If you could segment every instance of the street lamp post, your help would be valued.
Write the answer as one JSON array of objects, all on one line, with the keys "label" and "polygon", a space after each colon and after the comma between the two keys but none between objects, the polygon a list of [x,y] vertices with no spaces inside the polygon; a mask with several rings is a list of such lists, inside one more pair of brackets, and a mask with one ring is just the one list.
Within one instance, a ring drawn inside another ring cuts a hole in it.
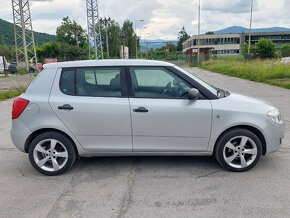
[{"label": "street lamp post", "polygon": [[200,0],[199,0],[198,15],[198,65],[200,62]]},{"label": "street lamp post", "polygon": [[147,40],[146,45],[146,59],[148,59],[148,39],[151,35],[151,33],[147,33],[145,37],[144,36],[144,40]]},{"label": "street lamp post", "polygon": [[135,27],[136,41],[136,45],[135,43],[136,49],[136,60],[138,57],[138,46],[137,39],[138,41],[137,33],[136,24],[139,22],[145,22],[143,21],[145,20],[141,19],[137,21],[135,21]]},{"label": "street lamp post", "polygon": [[248,50],[248,54],[250,55],[251,41],[251,36],[252,22],[253,7],[253,0],[252,0],[251,7],[250,23],[249,35]]},{"label": "street lamp post", "polygon": [[140,46],[141,58],[143,58],[142,51],[142,29],[146,29],[148,27],[144,26],[146,27],[140,28],[140,43],[139,41]]}]

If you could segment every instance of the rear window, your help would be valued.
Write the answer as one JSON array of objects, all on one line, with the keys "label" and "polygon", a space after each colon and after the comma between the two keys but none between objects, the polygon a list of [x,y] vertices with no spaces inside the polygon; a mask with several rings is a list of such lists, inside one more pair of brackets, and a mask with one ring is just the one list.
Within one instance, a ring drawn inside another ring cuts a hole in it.
[{"label": "rear window", "polygon": [[64,69],[62,72],[60,80],[60,88],[63,93],[70,95],[75,95],[75,70],[73,69]]},{"label": "rear window", "polygon": [[60,83],[60,88],[63,93],[70,95],[84,96],[107,97],[121,97],[120,68],[75,68],[73,69],[63,69],[61,76]]}]

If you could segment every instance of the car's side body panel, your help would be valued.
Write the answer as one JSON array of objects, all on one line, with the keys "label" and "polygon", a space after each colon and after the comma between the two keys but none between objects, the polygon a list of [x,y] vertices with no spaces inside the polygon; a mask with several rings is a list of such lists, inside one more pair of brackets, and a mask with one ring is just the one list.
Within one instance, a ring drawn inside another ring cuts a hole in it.
[{"label": "car's side body panel", "polygon": [[[130,98],[131,111],[132,117],[133,143],[133,151],[136,152],[193,152],[202,152],[207,151],[207,146],[210,138],[212,117],[212,108],[209,100],[203,100],[191,101],[187,99],[154,99]],[[148,113],[137,113],[132,110],[139,107],[144,107],[148,109]]]},{"label": "car's side body panel", "polygon": [[[79,141],[84,149],[89,152],[132,152],[131,116],[130,118],[129,102],[128,98],[118,97],[98,97],[76,96],[72,96],[65,94],[60,91],[59,84],[61,73],[61,69],[59,69],[56,75],[49,101],[49,103],[54,112],[57,116],[75,136]],[[74,110],[59,110],[58,107],[65,104],[68,104],[72,106]]]},{"label": "car's side body panel", "polygon": [[274,123],[271,119],[267,117],[266,113],[270,110],[275,109],[275,108],[264,102],[256,99],[239,95],[232,93],[229,97],[223,98],[216,100],[211,100],[212,105],[213,109],[213,119],[211,139],[209,144],[208,151],[212,151],[219,136],[226,130],[236,126],[248,126],[253,127],[261,132],[265,139],[267,147],[266,148],[266,153],[270,153],[278,150],[281,146],[281,140],[284,136],[284,124],[278,124]]},{"label": "car's side body panel", "polygon": [[29,100],[30,102],[22,113],[18,119],[12,120],[12,125],[11,134],[13,142],[20,150],[25,151],[25,143],[29,136],[36,131],[44,129],[51,129],[57,130],[63,132],[69,136],[74,142],[77,148],[80,155],[82,155],[84,152],[80,144],[73,134],[69,130],[59,119],[52,110],[48,102],[52,86],[56,73],[57,69],[47,69],[41,72],[26,90],[25,94],[19,96]]}]

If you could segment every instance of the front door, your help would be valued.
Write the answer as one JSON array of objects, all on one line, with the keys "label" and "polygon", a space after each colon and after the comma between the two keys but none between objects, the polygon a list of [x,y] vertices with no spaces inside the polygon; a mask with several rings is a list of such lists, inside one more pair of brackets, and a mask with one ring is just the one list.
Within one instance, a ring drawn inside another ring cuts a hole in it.
[{"label": "front door", "polygon": [[129,106],[129,101],[121,82],[125,75],[121,68],[115,67],[110,68],[92,67],[87,68],[68,68],[58,72],[55,81],[50,98],[49,102],[55,113],[77,138],[85,150],[95,152],[132,152],[131,120]]},{"label": "front door", "polygon": [[131,67],[130,72],[135,96],[130,98],[130,103],[132,120],[133,142],[133,151],[138,152],[203,152],[207,150],[211,130],[212,114],[211,102],[205,98],[193,101],[187,99],[187,91],[193,87],[191,85],[173,73],[166,69],[161,67]]}]

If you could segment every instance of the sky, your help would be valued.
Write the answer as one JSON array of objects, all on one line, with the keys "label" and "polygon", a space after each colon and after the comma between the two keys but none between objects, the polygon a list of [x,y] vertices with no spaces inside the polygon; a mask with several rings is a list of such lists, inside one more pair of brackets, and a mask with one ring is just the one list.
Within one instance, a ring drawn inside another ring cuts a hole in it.
[{"label": "sky", "polygon": [[[190,35],[197,34],[198,25],[198,0],[98,0],[99,4],[99,13],[101,17],[108,16],[115,20],[121,25],[127,18],[136,24],[137,34],[144,39],[168,39],[172,40],[177,39],[177,34],[183,26]],[[83,28],[87,29],[86,10],[86,0],[30,0],[30,5],[33,28],[35,31],[55,34],[57,26],[59,26],[63,17],[68,16],[80,24]],[[218,30],[231,26],[238,26],[249,27],[251,0],[201,0],[201,33]],[[253,24],[252,28],[275,27],[285,27],[290,28],[290,4],[289,0],[254,0]],[[11,0],[0,0],[0,18],[12,22],[13,18]],[[138,20],[144,20],[142,23]]]}]

